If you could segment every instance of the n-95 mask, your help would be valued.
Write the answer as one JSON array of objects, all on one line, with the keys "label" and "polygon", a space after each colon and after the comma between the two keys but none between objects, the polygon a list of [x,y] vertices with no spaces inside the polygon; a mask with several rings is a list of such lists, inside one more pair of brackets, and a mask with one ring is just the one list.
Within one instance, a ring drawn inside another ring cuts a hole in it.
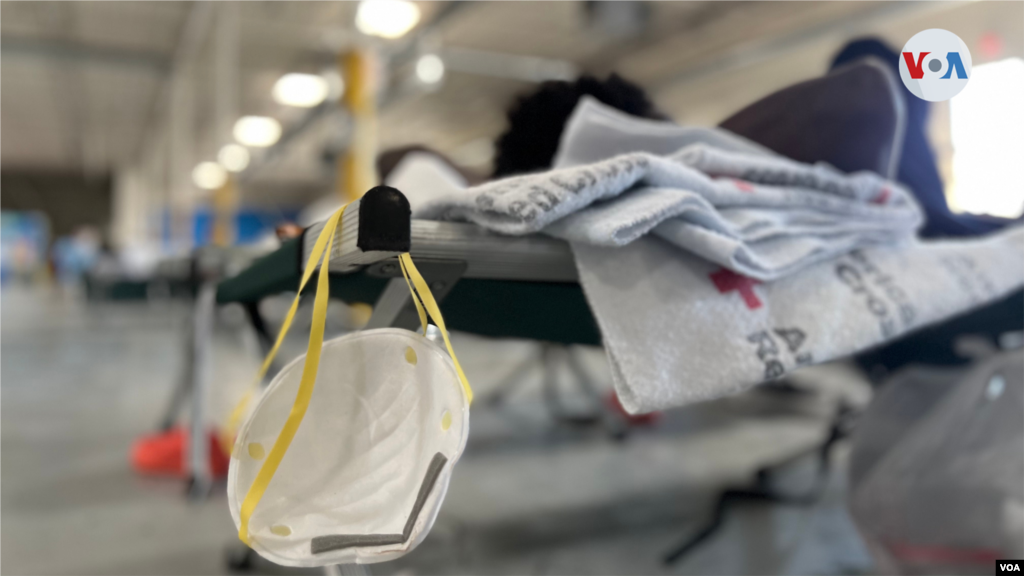
[{"label": "n-95 mask", "polygon": [[[331,244],[344,208],[331,217],[311,253],[300,285],[304,286],[322,257],[308,351],[278,373],[234,439],[228,479],[228,502],[241,539],[262,556],[280,565],[299,566],[382,562],[400,557],[417,546],[431,529],[446,493],[453,467],[466,445],[472,392],[452,350],[438,307],[408,254],[399,257],[424,327],[428,312],[440,330],[449,353],[419,333],[389,328],[351,333],[323,343],[323,332],[328,294],[327,270]],[[259,377],[264,373],[291,323],[298,302],[296,298]]]}]

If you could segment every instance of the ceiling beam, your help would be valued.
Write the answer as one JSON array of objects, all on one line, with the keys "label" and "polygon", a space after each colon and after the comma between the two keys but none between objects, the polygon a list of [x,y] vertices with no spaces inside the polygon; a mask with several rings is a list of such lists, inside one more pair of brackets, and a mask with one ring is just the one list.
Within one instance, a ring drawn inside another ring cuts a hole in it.
[{"label": "ceiling beam", "polygon": [[656,94],[681,85],[697,83],[715,75],[747,68],[757,64],[773,60],[818,41],[833,37],[853,38],[866,34],[871,34],[879,22],[886,22],[912,15],[945,10],[962,6],[967,2],[942,2],[922,1],[918,2],[902,2],[878,3],[876,7],[856,16],[833,20],[780,36],[757,40],[739,46],[734,49],[696,64],[679,70],[649,87],[651,92]]},{"label": "ceiling beam", "polygon": [[[254,158],[250,166],[240,177],[240,182],[248,182],[275,160],[285,155],[288,149],[308,131],[320,122],[339,112],[337,103],[325,102],[311,110],[286,129],[279,140],[261,155]],[[415,55],[418,42],[439,30],[441,25],[472,3],[450,0],[436,12],[430,22],[416,28],[404,39],[390,56],[396,62],[410,59]],[[383,109],[394,101],[386,94],[379,104],[379,111]],[[375,42],[377,40],[356,35],[363,41]]]},{"label": "ceiling beam", "polygon": [[165,54],[152,51],[139,51],[72,41],[51,40],[23,37],[13,37],[5,35],[0,42],[0,54],[4,57],[31,58],[50,61],[61,61],[77,64],[96,65],[120,68],[163,76],[170,70],[170,60]]},{"label": "ceiling beam", "polygon": [[510,79],[536,83],[552,80],[572,81],[580,72],[574,63],[564,60],[554,59],[457,47],[452,47],[443,47],[440,52],[446,69],[455,72]]}]

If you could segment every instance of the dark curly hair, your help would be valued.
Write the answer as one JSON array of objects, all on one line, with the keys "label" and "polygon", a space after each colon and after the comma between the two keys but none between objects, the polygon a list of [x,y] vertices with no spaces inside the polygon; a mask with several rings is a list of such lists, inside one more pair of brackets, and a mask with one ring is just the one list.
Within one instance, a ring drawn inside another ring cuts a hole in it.
[{"label": "dark curly hair", "polygon": [[603,81],[587,74],[572,82],[562,81],[545,81],[536,92],[518,98],[507,114],[509,128],[496,140],[496,153],[493,177],[497,178],[536,171],[550,168],[558,147],[564,126],[582,96],[589,95],[609,106],[638,117],[657,119],[666,118],[655,107],[643,89],[615,74],[611,74],[608,79]]}]

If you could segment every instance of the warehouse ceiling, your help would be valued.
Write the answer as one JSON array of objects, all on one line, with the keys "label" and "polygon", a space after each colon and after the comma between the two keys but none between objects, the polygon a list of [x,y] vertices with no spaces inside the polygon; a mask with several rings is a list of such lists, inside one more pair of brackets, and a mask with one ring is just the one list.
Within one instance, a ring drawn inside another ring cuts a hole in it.
[{"label": "warehouse ceiling", "polygon": [[[915,32],[928,27],[954,27],[970,46],[985,32],[998,31],[1009,55],[1024,55],[1020,26],[1024,11],[1022,3],[756,2],[653,2],[628,6],[618,3],[546,2],[421,2],[421,22],[413,32],[398,41],[373,40],[390,65],[379,125],[381,147],[424,142],[466,165],[486,169],[492,140],[503,128],[504,110],[517,94],[530,90],[536,81],[519,64],[550,71],[617,72],[647,88],[659,105],[680,121],[708,125],[761,96],[792,82],[821,74],[835,50],[851,37],[871,33],[898,45]],[[5,2],[0,3],[0,53],[2,57],[2,163],[4,170],[29,168],[106,173],[134,164],[166,127],[162,122],[172,70],[183,59],[189,59],[193,75],[195,153],[197,160],[209,157],[218,144],[208,135],[215,101],[210,61],[217,30],[215,23],[189,31],[189,25],[213,7],[190,2]],[[336,116],[280,106],[271,99],[271,86],[284,72],[317,72],[333,65],[337,52],[366,41],[353,27],[356,2],[246,2],[240,4],[240,57],[238,113],[272,115],[294,134],[252,178],[253,187],[273,196],[275,189],[324,187],[332,177],[323,155],[344,125]],[[425,50],[438,51],[450,63],[443,84],[434,91],[412,88],[402,78],[410,73],[412,59]],[[189,42],[196,46],[191,54],[182,54]]]}]

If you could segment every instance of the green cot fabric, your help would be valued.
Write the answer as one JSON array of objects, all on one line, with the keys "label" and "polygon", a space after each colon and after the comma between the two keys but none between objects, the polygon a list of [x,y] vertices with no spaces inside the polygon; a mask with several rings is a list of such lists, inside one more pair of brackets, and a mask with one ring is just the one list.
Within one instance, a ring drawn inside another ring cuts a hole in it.
[{"label": "green cot fabric", "polygon": [[131,300],[146,300],[148,293],[149,281],[118,280],[106,282],[96,280],[86,275],[84,281],[87,297],[92,300],[126,301]]},{"label": "green cot fabric", "polygon": [[267,296],[296,289],[301,278],[301,237],[285,241],[277,250],[254,261],[250,266],[234,277],[221,281],[218,286],[217,295],[217,302],[221,304],[235,302],[245,303],[256,302]]},{"label": "green cot fabric", "polygon": [[[521,338],[568,344],[600,345],[600,333],[580,286],[574,283],[550,283],[473,279],[461,279],[440,304],[448,328],[490,337]],[[256,302],[267,296],[296,289],[301,279],[299,240],[294,239],[286,242],[276,251],[258,260],[238,275],[219,283],[217,297],[218,303],[241,302]],[[362,271],[349,274],[331,274],[329,281],[331,297],[350,303],[360,302],[374,305],[387,284],[388,279],[372,277]],[[316,285],[315,274],[306,289]]]},{"label": "green cot fabric", "polygon": [[548,283],[471,279],[463,279],[458,282],[440,305],[448,328],[486,336],[530,339],[565,344],[601,345],[601,335],[580,285],[573,283]]},{"label": "green cot fabric", "polygon": [[[299,237],[284,242],[279,249],[257,260],[239,274],[219,283],[217,293],[217,302],[223,304],[235,302],[242,303],[257,302],[268,296],[296,290],[301,280],[301,243]],[[388,279],[370,277],[362,273],[339,275],[331,274],[329,281],[332,296],[348,302],[358,302],[375,303],[386,284]],[[316,285],[317,274],[313,274],[304,292],[314,289]]]}]

